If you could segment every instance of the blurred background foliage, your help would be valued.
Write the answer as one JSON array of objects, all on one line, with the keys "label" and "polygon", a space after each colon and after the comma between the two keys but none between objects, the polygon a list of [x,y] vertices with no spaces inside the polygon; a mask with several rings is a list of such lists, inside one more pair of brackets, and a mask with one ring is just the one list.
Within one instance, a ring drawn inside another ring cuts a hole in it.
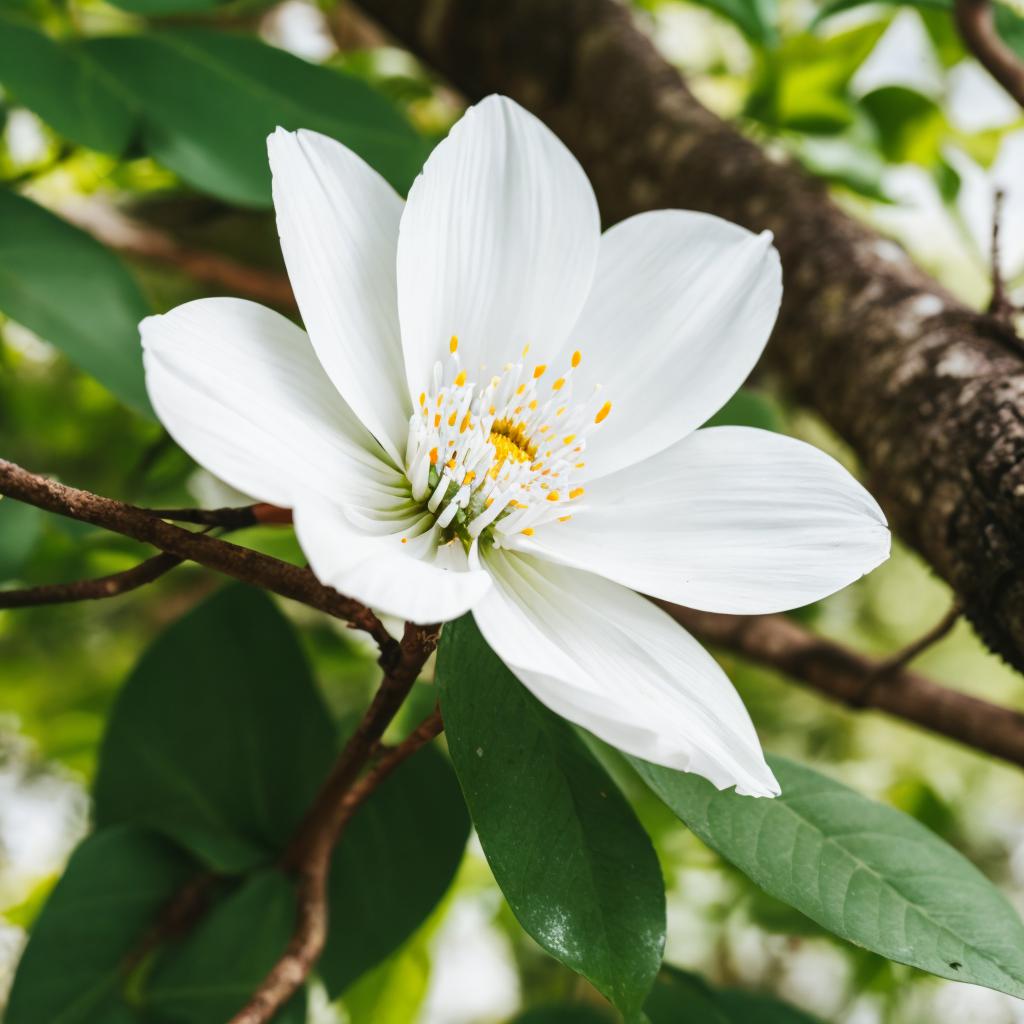
[{"label": "blurred background foliage", "polygon": [[[0,455],[92,490],[148,506],[231,503],[233,496],[189,462],[152,419],[142,384],[135,325],[141,316],[211,292],[182,269],[131,253],[121,218],[173,233],[182,245],[219,251],[255,267],[280,268],[262,138],[277,125],[325,130],[359,151],[402,190],[462,108],[460,99],[345,4],[243,0],[1,0],[0,25]],[[1002,271],[1013,288],[1024,285],[1024,116],[965,52],[953,27],[948,0],[893,5],[849,0],[641,0],[636,15],[704,102],[762,143],[803,163],[850,211],[897,238],[954,292],[980,307],[988,299],[994,190],[1004,188]],[[31,921],[89,820],[88,788],[112,700],[141,652],[162,629],[220,584],[207,573],[186,566],[152,587],[108,603],[0,612],[0,977],[9,979]],[[691,836],[652,796],[632,793],[656,843],[669,891],[668,961],[726,988],[771,992],[819,1020],[852,1024],[1008,1023],[1024,1021],[1023,1004],[994,992],[930,978],[838,942],[792,910],[768,898]],[[817,766],[918,818],[960,849],[1024,909],[1024,789],[1018,772],[882,717],[843,711],[754,666],[725,657],[768,749]],[[483,1024],[513,1019],[544,1024],[544,1004],[576,999],[581,1024],[605,1019],[584,985],[525,938],[495,887],[478,849],[472,846],[453,889],[424,926],[391,959],[358,981],[337,1004],[314,998],[311,1019],[394,1024]],[[897,545],[893,560],[849,590],[798,614],[817,630],[867,652],[886,653],[921,634],[947,610],[951,595],[918,560]],[[0,501],[0,586],[63,581],[126,569],[148,553],[126,539]],[[373,654],[357,637],[320,616],[290,605],[322,691],[339,722],[364,703],[375,676]],[[963,624],[920,659],[921,668],[953,687],[1024,708],[1024,682],[991,657]],[[759,376],[718,418],[794,433],[854,462],[816,418],[789,404],[771,377]],[[775,1020],[770,1011],[681,973],[667,981],[715,1004],[700,1020]],[[298,560],[289,532],[261,527],[235,539]],[[995,8],[1003,37],[1024,56],[1024,9]],[[119,238],[120,255],[92,239]]]}]

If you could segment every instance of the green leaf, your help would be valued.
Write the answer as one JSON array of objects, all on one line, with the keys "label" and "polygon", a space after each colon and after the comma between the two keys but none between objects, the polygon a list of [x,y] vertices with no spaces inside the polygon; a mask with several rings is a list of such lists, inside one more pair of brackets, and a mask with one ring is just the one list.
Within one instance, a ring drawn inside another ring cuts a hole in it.
[{"label": "green leaf", "polygon": [[142,111],[144,141],[151,155],[193,186],[231,202],[256,207],[270,206],[270,175],[265,139],[277,127],[314,129],[338,139],[368,161],[400,191],[406,191],[425,160],[427,144],[392,105],[366,83],[341,71],[317,66],[251,38],[196,28],[134,36],[94,39],[86,44],[95,57],[135,95]]},{"label": "green leaf", "polygon": [[872,801],[806,767],[776,756],[770,761],[783,790],[780,798],[760,800],[717,791],[703,779],[629,758],[646,782],[695,834],[751,878],[762,890],[789,904],[836,935],[897,962],[908,964],[947,978],[982,985],[1020,997],[1024,995],[1024,924],[999,891],[965,858],[922,825],[897,810]]},{"label": "green leaf", "polygon": [[97,832],[80,843],[31,932],[31,937],[18,968],[4,1020],[8,1024],[105,1024],[112,1019],[123,976],[122,962],[145,935],[159,911],[195,870],[193,862],[162,839],[137,828],[123,827]]},{"label": "green leaf", "polygon": [[778,31],[777,26],[779,13],[777,0],[696,0],[697,3],[710,9],[733,22],[751,41],[759,46],[773,45],[777,40]]},{"label": "green leaf", "polygon": [[660,966],[665,934],[665,905],[661,872],[651,844],[628,803],[570,725],[544,708],[519,682],[487,646],[470,615],[444,627],[438,657],[437,674],[449,748],[476,829],[495,878],[522,926],[544,949],[589,980],[630,1019],[638,1012]]},{"label": "green leaf", "polygon": [[331,996],[339,995],[362,974],[391,954],[423,923],[450,886],[463,855],[469,834],[469,820],[456,777],[445,757],[428,746],[402,765],[357,812],[342,838],[332,860],[329,889],[331,927],[319,970]]},{"label": "green leaf", "polygon": [[514,1019],[513,1024],[613,1024],[610,1016],[598,1008],[580,1004],[567,1004],[538,1007],[527,1011]]},{"label": "green leaf", "polygon": [[0,10],[0,81],[16,100],[33,111],[64,137],[75,143],[109,153],[120,154],[125,150],[133,132],[135,117],[129,99],[117,84],[76,40],[57,42],[36,27]]},{"label": "green leaf", "polygon": [[109,0],[113,4],[122,9],[148,17],[162,16],[174,14],[194,13],[214,10],[218,7],[224,5],[225,0]]},{"label": "green leaf", "polygon": [[[280,872],[267,870],[247,878],[238,888],[215,906],[183,940],[160,956],[145,986],[143,1001],[171,1024],[223,1024],[242,1008],[283,952],[294,930],[296,902],[292,885]],[[304,987],[273,1017],[274,1024],[306,1024],[306,992]]]},{"label": "green leaf", "polygon": [[928,168],[935,167],[941,158],[942,147],[949,131],[944,115],[935,102],[918,92],[901,86],[888,86],[874,90],[859,101],[876,125],[880,149],[887,160],[894,163],[915,163]]},{"label": "green leaf", "polygon": [[[815,27],[826,19],[836,14],[868,4],[877,2],[877,0],[831,0],[818,11],[811,24],[811,28]],[[892,6],[907,6],[925,10],[938,10],[945,11],[952,10],[952,0],[899,0],[899,2],[893,3]]]},{"label": "green leaf", "polygon": [[334,730],[293,629],[266,594],[234,584],[218,592],[164,632],[146,652],[119,695],[104,739],[95,790],[96,820],[102,826],[123,822],[147,825],[175,839],[218,872],[240,872],[271,860],[287,841],[329,769],[335,750]]},{"label": "green leaf", "polygon": [[14,578],[31,555],[42,533],[44,514],[33,506],[21,503],[11,499],[1,499],[0,504],[0,583]]},{"label": "green leaf", "polygon": [[726,403],[721,409],[708,420],[705,426],[738,425],[779,432],[784,430],[783,418],[778,402],[767,393],[753,388],[741,388]]},{"label": "green leaf", "polygon": [[134,409],[152,416],[145,389],[138,324],[149,312],[138,286],[116,257],[93,238],[28,199],[0,189],[0,310],[60,349],[82,369],[91,374]]},{"label": "green leaf", "polygon": [[814,1018],[769,996],[733,989],[718,990],[713,988],[700,976],[675,968],[667,968],[659,979],[644,1008],[652,1024],[763,1024],[821,1024]]}]

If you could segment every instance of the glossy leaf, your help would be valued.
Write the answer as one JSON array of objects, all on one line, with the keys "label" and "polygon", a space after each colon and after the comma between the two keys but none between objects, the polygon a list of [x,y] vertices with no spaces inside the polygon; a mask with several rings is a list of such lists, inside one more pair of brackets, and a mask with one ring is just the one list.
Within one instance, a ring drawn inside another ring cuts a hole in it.
[{"label": "glossy leaf", "polygon": [[115,256],[91,237],[27,198],[0,189],[0,310],[61,350],[75,364],[98,379],[127,404],[151,415],[144,384],[138,322],[150,312],[137,284]]},{"label": "glossy leaf", "polygon": [[715,989],[699,976],[676,968],[668,968],[662,973],[644,1008],[651,1024],[755,1024],[821,1024],[817,1020],[797,1009],[768,996],[735,989]]},{"label": "glossy leaf", "polygon": [[664,890],[659,866],[650,842],[628,803],[570,725],[544,708],[519,682],[487,646],[470,615],[444,627],[439,651],[437,673],[450,753],[482,845],[495,878],[522,926],[543,948],[589,980],[630,1019],[638,1012],[660,966],[665,930]]},{"label": "glossy leaf", "polygon": [[4,1019],[7,1024],[104,1024],[129,1011],[116,1009],[123,976],[123,960],[139,944],[162,906],[196,870],[194,862],[161,838],[133,827],[119,827],[92,834],[78,847],[35,924],[17,972]]},{"label": "glossy leaf", "polygon": [[218,7],[224,5],[225,0],[110,0],[114,5],[128,11],[149,17],[177,14],[195,13],[214,10]]},{"label": "glossy leaf", "polygon": [[0,11],[0,82],[13,98],[34,112],[71,142],[106,152],[120,155],[127,146],[135,124],[135,117],[129,97],[123,90],[76,40],[58,41],[8,12]]},{"label": "glossy leaf", "polygon": [[356,151],[404,193],[426,159],[427,145],[390,103],[363,81],[340,71],[314,65],[252,38],[195,28],[134,36],[94,39],[87,44],[94,56],[136,97],[142,111],[144,142],[151,155],[191,185],[231,202],[258,207],[270,206],[270,175],[265,139],[276,127],[313,129],[332,136]]},{"label": "glossy leaf", "polygon": [[731,21],[754,43],[760,46],[773,45],[777,39],[778,5],[777,0],[696,0],[700,5],[708,8]]},{"label": "glossy leaf", "polygon": [[336,747],[333,727],[291,626],[266,594],[234,584],[220,591],[161,634],[145,654],[120,693],[105,736],[95,790],[96,818],[101,826],[125,822],[147,825],[175,839],[216,871],[243,871],[270,860],[285,844],[328,771]]},{"label": "glossy leaf", "polygon": [[460,789],[450,764],[437,750],[427,747],[399,768],[357,812],[338,846],[332,862],[329,887],[332,928],[318,969],[332,997],[340,994],[361,975],[393,952],[423,923],[451,885],[468,840],[470,823]]},{"label": "glossy leaf", "polygon": [[832,933],[888,958],[945,977],[990,987],[1019,997],[1024,996],[1024,924],[1000,892],[960,854],[919,823],[897,810],[874,802],[808,768],[776,756],[770,761],[783,790],[781,797],[762,801],[716,790],[702,778],[630,759],[646,782],[697,836],[744,872],[767,893],[791,905]]},{"label": "glossy leaf", "polygon": [[[181,942],[161,954],[145,985],[144,1002],[170,1024],[223,1024],[242,1008],[282,953],[291,937],[295,919],[295,896],[292,884],[279,871],[267,870],[247,878],[238,888],[220,901]],[[303,987],[273,1019],[274,1024],[306,1024],[306,993]]]}]

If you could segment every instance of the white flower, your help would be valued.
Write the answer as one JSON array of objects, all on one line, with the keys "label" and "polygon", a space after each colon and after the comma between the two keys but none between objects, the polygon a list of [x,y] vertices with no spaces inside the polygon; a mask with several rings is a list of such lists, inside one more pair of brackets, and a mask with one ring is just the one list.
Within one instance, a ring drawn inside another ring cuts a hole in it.
[{"label": "white flower", "polygon": [[695,640],[634,590],[704,610],[747,613],[775,611],[813,602],[861,576],[888,556],[889,535],[878,504],[833,460],[805,443],[738,426],[696,430],[740,385],[762,352],[781,300],[780,266],[769,239],[705,214],[666,210],[632,217],[601,234],[593,191],[573,156],[545,126],[510,100],[493,96],[470,110],[432,154],[405,203],[378,174],[345,147],[316,133],[279,131],[269,139],[275,205],[285,259],[308,333],[260,305],[228,298],[195,301],[142,323],[148,386],[154,407],[177,442],[207,469],[255,498],[293,509],[298,540],[320,580],[384,612],[419,622],[445,621],[471,609],[486,640],[532,692],[550,708],[627,752],[756,796],[779,792],[745,709],[722,670]]}]

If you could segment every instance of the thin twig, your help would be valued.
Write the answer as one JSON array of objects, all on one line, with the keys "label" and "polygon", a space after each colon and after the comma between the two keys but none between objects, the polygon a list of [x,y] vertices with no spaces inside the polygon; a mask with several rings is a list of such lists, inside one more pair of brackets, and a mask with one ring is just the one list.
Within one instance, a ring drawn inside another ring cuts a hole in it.
[{"label": "thin twig", "polygon": [[893,654],[877,662],[874,669],[874,678],[879,679],[884,678],[904,668],[926,650],[949,634],[964,613],[960,600],[954,600],[947,611],[938,622],[919,637]]},{"label": "thin twig", "polygon": [[257,525],[280,525],[292,523],[292,511],[264,503],[258,503],[249,506],[229,507],[214,509],[183,508],[169,509],[159,509],[147,508],[142,510],[153,516],[162,519],[199,525],[216,526],[237,529]]},{"label": "thin twig", "polygon": [[814,634],[782,615],[748,616],[707,613],[657,601],[677,621],[702,640],[779,671],[824,696],[855,709],[877,709],[1024,768],[1024,714],[948,688],[904,667],[886,676],[886,685],[871,687],[865,695],[865,682],[875,677],[878,662]]},{"label": "thin twig", "polygon": [[1000,188],[996,188],[993,199],[993,212],[990,257],[990,271],[992,283],[992,293],[987,312],[999,320],[1012,330],[1019,310],[1011,299],[1007,291],[1001,264],[1000,239],[1003,206],[1005,199],[1005,192]]},{"label": "thin twig", "polygon": [[399,655],[398,646],[375,614],[363,605],[320,583],[311,571],[227,541],[177,527],[140,508],[64,485],[28,471],[0,458],[0,494],[66,517],[99,526],[155,547],[178,558],[190,560],[224,574],[302,603],[340,619],[370,634],[381,648],[381,663],[387,671]]},{"label": "thin twig", "polygon": [[107,599],[122,595],[154,581],[182,563],[181,557],[162,552],[125,571],[98,578],[76,581],[68,583],[43,585],[15,590],[0,590],[0,609],[9,609],[83,601]]},{"label": "thin twig", "polygon": [[404,742],[382,755],[360,779],[359,775],[372,756],[384,732],[408,694],[422,666],[437,644],[437,627],[421,627],[407,624],[401,647],[401,657],[392,671],[386,674],[374,700],[342,752],[306,818],[297,831],[283,858],[284,866],[298,874],[297,911],[294,933],[285,951],[243,1009],[231,1019],[230,1024],[266,1024],[305,981],[324,948],[328,931],[328,880],[332,852],[356,809],[404,760],[440,733],[443,725],[437,709]]},{"label": "thin twig", "polygon": [[954,15],[959,32],[967,48],[992,76],[1020,105],[1024,108],[1024,64],[999,35],[995,26],[990,0],[955,0]]}]

